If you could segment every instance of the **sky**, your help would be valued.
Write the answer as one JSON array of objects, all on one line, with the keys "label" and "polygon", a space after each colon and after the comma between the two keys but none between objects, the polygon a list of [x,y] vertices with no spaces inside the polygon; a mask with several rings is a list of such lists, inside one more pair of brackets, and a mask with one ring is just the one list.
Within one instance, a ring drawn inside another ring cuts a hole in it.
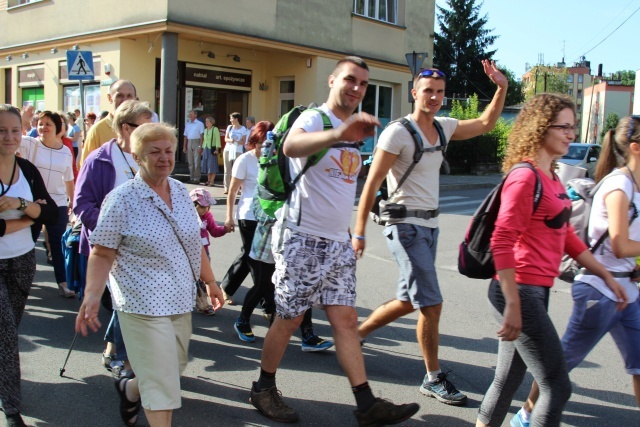
[{"label": "sky", "polygon": [[[483,0],[480,16],[487,15],[488,21],[486,28],[493,29],[492,34],[499,36],[492,46],[497,52],[494,58],[498,64],[512,71],[518,79],[525,73],[525,64],[536,65],[540,54],[544,57],[543,64],[554,64],[561,61],[564,55],[566,65],[571,67],[583,54],[591,64],[591,74],[597,74],[598,64],[602,63],[604,75],[622,70],[640,70],[640,0],[537,0],[533,1],[517,0]],[[446,7],[446,0],[435,0],[438,6]],[[435,29],[438,33],[439,27],[436,18]],[[476,0],[476,4],[480,4],[481,0]]]}]

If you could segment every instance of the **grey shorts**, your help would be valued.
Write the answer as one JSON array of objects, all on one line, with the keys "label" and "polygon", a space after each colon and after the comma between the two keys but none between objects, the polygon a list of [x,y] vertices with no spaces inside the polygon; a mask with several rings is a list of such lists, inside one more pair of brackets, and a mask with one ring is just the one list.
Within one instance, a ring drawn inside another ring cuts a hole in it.
[{"label": "grey shorts", "polygon": [[440,291],[435,268],[435,260],[439,228],[432,228],[411,224],[402,223],[387,226],[383,232],[386,238],[389,249],[395,258],[400,270],[400,275],[398,280],[396,298],[401,301],[411,302],[415,309],[441,304],[443,300]]},{"label": "grey shorts", "polygon": [[[274,276],[276,313],[282,318],[289,319],[299,317],[314,305],[337,305],[355,307],[356,293],[356,256],[350,241],[340,242],[307,234],[286,228],[282,234],[282,244],[274,246],[273,254],[276,266]],[[280,233],[278,222],[273,233]]]}]

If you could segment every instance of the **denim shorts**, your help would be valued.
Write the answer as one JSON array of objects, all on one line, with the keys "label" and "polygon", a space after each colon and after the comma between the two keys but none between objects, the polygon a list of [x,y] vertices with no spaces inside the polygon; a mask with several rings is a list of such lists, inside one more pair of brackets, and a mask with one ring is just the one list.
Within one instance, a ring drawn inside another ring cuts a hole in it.
[{"label": "denim shorts", "polygon": [[640,301],[631,301],[623,311],[616,310],[616,303],[588,284],[576,280],[572,286],[572,293],[574,304],[571,316],[565,333],[562,339],[562,343],[568,368],[570,370],[579,365],[606,333],[610,332],[623,358],[627,374],[640,376]]},{"label": "denim shorts", "polygon": [[389,249],[395,258],[400,270],[400,275],[398,280],[396,298],[401,301],[411,302],[413,307],[417,309],[423,307],[434,306],[443,303],[435,268],[435,261],[439,229],[404,223],[387,226],[383,232],[386,238]]}]

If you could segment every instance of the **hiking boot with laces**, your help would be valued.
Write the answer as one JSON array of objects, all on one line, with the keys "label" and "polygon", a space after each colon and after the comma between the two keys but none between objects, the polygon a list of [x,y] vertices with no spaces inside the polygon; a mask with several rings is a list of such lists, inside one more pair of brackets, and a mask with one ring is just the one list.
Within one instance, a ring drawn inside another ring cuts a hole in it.
[{"label": "hiking boot with laces", "polygon": [[257,382],[253,382],[250,394],[250,402],[261,414],[270,419],[278,422],[289,423],[297,422],[299,418],[298,414],[282,400],[280,391],[275,386],[271,388],[262,391],[258,391],[257,386]]},{"label": "hiking boot with laces", "polygon": [[301,348],[303,352],[315,352],[322,351],[326,350],[330,348],[334,345],[333,341],[329,340],[325,340],[314,334],[312,334],[302,339]]},{"label": "hiking boot with laces", "polygon": [[454,385],[447,379],[448,372],[447,374],[439,373],[437,379],[433,381],[428,381],[428,375],[426,375],[420,388],[420,392],[425,395],[436,398],[437,400],[446,404],[458,406],[465,405],[467,400],[466,396],[458,391]]},{"label": "hiking boot with laces", "polygon": [[391,424],[396,424],[404,421],[412,417],[420,408],[417,403],[403,404],[397,405],[387,400],[379,398],[376,398],[376,402],[374,404],[367,412],[363,413],[357,410],[354,413],[357,419],[359,426],[381,426]]}]

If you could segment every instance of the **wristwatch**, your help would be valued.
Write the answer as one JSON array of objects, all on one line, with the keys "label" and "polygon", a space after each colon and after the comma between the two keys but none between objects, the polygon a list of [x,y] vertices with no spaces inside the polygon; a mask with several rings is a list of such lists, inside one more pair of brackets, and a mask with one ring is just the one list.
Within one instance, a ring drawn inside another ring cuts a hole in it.
[{"label": "wristwatch", "polygon": [[18,208],[18,210],[23,211],[29,206],[30,202],[21,197],[18,197],[19,201],[20,201],[20,205]]}]

